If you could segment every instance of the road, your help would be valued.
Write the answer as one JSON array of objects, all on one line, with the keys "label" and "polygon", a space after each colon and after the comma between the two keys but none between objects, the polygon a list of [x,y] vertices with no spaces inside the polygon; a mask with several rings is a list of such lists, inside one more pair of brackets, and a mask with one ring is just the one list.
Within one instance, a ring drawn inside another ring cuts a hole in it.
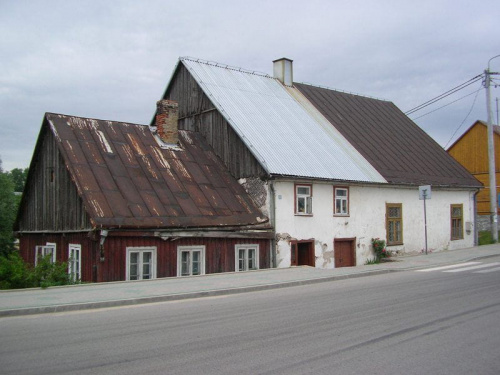
[{"label": "road", "polygon": [[419,272],[409,271],[245,294],[99,310],[6,318],[0,319],[0,374],[11,374],[296,374],[500,374],[500,257],[460,267]]}]

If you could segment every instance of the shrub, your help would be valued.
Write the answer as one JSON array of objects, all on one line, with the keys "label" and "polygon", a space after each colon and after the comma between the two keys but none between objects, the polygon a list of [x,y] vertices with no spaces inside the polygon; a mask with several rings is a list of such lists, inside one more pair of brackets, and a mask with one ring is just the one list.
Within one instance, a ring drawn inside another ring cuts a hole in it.
[{"label": "shrub", "polygon": [[0,289],[14,289],[36,287],[46,288],[50,286],[56,286],[73,284],[69,274],[67,272],[67,264],[59,262],[52,263],[50,254],[44,257],[39,259],[35,267],[25,263],[17,251],[5,256],[0,256]]},{"label": "shrub", "polygon": [[11,289],[26,288],[31,286],[29,278],[29,270],[26,264],[21,257],[18,252],[14,252],[4,256],[0,256],[0,289]]},{"label": "shrub", "polygon": [[373,238],[371,241],[375,256],[378,261],[383,258],[389,258],[391,254],[390,253],[386,248],[386,244],[385,240],[382,240],[378,238]]}]

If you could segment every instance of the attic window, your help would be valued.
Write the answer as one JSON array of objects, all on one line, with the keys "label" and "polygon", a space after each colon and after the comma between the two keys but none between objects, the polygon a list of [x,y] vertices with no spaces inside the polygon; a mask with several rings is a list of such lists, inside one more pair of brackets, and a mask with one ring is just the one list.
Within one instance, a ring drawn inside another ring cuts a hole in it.
[{"label": "attic window", "polygon": [[113,154],[113,151],[110,145],[103,132],[99,130],[96,131],[96,132],[99,138],[99,140],[104,150],[108,153]]}]

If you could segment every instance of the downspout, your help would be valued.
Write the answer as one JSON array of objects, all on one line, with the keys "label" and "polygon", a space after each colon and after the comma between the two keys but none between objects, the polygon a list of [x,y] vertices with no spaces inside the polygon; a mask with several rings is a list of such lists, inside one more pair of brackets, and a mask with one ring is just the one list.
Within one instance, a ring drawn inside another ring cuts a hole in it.
[{"label": "downspout", "polygon": [[[275,192],[274,185],[272,180],[269,180],[270,202],[270,215],[271,223],[274,233],[276,232],[276,213],[275,196]],[[276,254],[276,238],[271,239],[271,265],[272,269],[277,267]]]},{"label": "downspout", "polygon": [[473,223],[474,227],[474,246],[478,246],[479,244],[479,239],[478,241],[479,234],[479,230],[477,224],[478,220],[477,205],[477,194],[479,193],[479,189],[473,193],[473,207],[474,219]]},{"label": "downspout", "polygon": [[99,246],[100,252],[100,262],[104,262],[105,261],[104,244],[108,234],[108,230],[106,230],[102,229],[100,234],[101,234]]}]

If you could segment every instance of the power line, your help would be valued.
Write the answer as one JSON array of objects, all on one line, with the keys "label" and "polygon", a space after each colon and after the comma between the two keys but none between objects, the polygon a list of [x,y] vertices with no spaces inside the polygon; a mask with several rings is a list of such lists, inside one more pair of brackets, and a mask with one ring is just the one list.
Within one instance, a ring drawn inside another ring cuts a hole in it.
[{"label": "power line", "polygon": [[405,112],[406,115],[408,115],[418,111],[447,97],[469,86],[482,79],[483,75],[484,74],[480,74],[457,86],[432,99],[429,100]]},{"label": "power line", "polygon": [[479,92],[482,88],[482,87],[477,90],[459,98],[442,106],[435,109],[417,117],[411,119],[413,120],[413,121],[420,118],[437,111],[448,106],[465,98],[475,94]]},{"label": "power line", "polygon": [[[472,105],[469,111],[462,122],[461,123],[457,128],[447,143],[444,148],[446,150],[451,141],[455,136],[456,134],[463,125],[471,113],[473,109],[479,92],[482,88],[482,87],[475,92],[476,94],[473,101]],[[468,96],[471,94],[467,95]]]}]

